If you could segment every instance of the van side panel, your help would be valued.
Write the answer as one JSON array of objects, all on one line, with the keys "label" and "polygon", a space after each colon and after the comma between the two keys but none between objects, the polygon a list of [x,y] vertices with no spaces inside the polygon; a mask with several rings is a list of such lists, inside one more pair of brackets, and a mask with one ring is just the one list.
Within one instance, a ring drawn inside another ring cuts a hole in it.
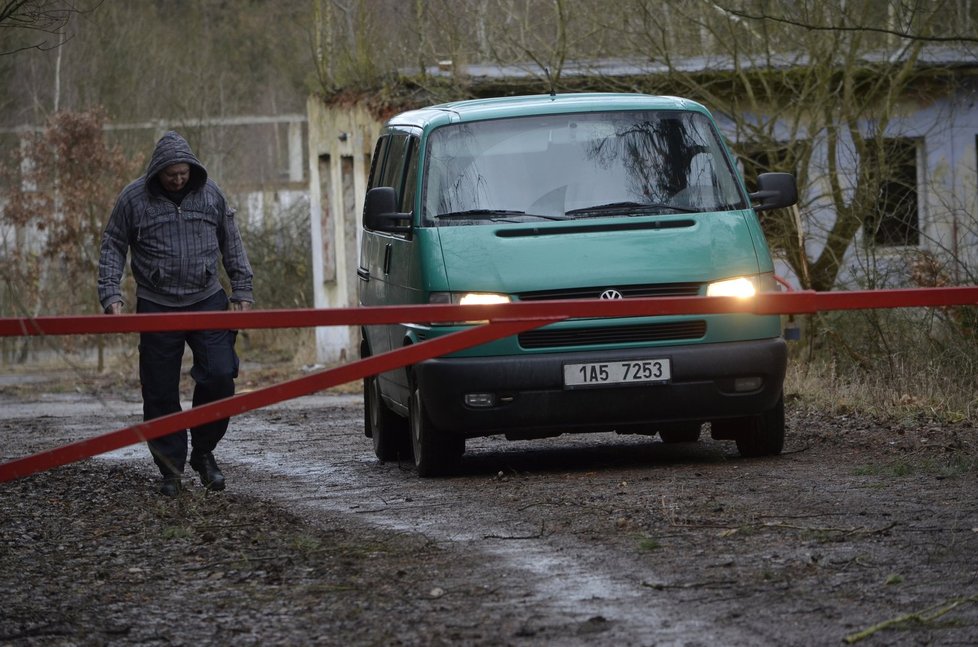
[{"label": "van side panel", "polygon": [[[435,229],[416,228],[411,238],[392,236],[384,241],[384,253],[388,255],[388,273],[384,275],[385,305],[426,305],[431,291],[446,291],[447,281],[439,239],[439,231]],[[403,368],[384,374],[381,388],[397,402],[406,403],[408,395],[407,368]],[[390,336],[388,349],[397,349],[416,340],[410,326],[401,324],[388,327]]]}]

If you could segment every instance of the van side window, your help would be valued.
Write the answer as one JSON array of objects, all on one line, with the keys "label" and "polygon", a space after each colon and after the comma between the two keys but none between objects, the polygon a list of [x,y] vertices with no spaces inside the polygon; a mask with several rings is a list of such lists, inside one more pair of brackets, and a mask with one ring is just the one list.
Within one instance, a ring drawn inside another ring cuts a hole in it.
[{"label": "van side window", "polygon": [[372,188],[376,186],[383,186],[379,182],[384,164],[384,160],[388,147],[390,137],[386,136],[382,136],[377,141],[371,161],[371,166],[369,178],[368,188]]},{"label": "van side window", "polygon": [[418,174],[418,138],[410,137],[408,144],[408,149],[406,153],[407,159],[407,166],[404,179],[403,190],[399,205],[400,211],[406,213],[413,212],[414,202],[417,190]]},{"label": "van side window", "polygon": [[394,134],[390,138],[385,162],[380,181],[377,186],[393,187],[398,195],[398,203],[400,203],[403,193],[402,189],[409,138],[407,134]]}]

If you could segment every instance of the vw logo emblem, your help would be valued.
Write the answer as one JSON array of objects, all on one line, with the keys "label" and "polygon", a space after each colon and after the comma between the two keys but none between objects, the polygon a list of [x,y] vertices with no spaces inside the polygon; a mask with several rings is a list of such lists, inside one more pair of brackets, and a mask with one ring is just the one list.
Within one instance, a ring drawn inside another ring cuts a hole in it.
[{"label": "vw logo emblem", "polygon": [[599,298],[605,300],[612,300],[623,299],[623,296],[621,292],[615,289],[607,289],[600,294]]}]

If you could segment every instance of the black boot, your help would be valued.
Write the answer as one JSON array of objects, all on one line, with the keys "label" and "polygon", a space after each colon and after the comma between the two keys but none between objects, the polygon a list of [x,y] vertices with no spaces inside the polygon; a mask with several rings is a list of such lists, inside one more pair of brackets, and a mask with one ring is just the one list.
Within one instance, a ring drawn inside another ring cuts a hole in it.
[{"label": "black boot", "polygon": [[225,489],[225,480],[224,476],[218,467],[212,453],[211,452],[201,453],[192,452],[189,463],[192,468],[198,472],[203,486],[210,490],[219,491]]},{"label": "black boot", "polygon": [[179,475],[165,475],[159,490],[160,494],[172,498],[176,497],[183,491],[181,476]]}]

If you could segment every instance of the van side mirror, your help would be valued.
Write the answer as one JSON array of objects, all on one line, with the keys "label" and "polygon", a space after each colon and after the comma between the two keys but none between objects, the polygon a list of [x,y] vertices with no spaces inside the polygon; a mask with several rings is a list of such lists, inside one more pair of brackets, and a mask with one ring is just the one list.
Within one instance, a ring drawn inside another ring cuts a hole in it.
[{"label": "van side mirror", "polygon": [[411,213],[397,213],[396,191],[390,187],[376,187],[366,192],[362,224],[365,229],[391,233],[409,233],[411,229]]},{"label": "van side mirror", "polygon": [[789,207],[797,203],[797,187],[795,178],[791,173],[774,172],[770,173],[763,173],[758,176],[758,191],[748,195],[751,200],[759,203],[754,207],[755,211],[761,211],[779,208]]}]

